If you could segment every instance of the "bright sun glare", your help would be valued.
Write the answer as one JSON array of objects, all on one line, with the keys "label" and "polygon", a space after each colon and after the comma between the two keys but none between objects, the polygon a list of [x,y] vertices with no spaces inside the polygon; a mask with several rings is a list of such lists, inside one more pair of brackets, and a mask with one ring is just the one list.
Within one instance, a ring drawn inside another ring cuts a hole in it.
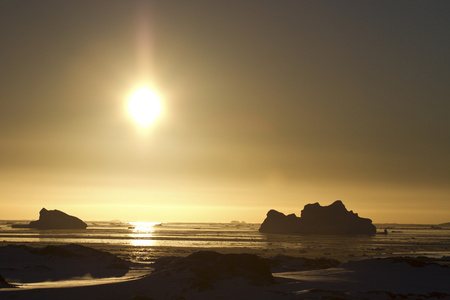
[{"label": "bright sun glare", "polygon": [[160,115],[161,111],[161,103],[156,93],[148,88],[140,88],[133,93],[130,97],[128,101],[128,110],[131,116],[139,125],[144,127],[148,126]]}]

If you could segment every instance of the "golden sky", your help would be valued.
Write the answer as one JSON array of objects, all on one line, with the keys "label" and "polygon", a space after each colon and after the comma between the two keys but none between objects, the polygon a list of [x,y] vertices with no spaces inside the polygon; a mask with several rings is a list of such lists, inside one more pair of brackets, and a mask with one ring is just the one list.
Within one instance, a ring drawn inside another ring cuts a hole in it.
[{"label": "golden sky", "polygon": [[[298,215],[305,204],[316,202],[327,205],[340,198],[349,209],[376,222],[437,223],[450,221],[450,55],[450,1],[170,1],[21,1],[7,0],[0,2],[0,219],[37,219],[40,208],[59,209],[86,220],[107,220],[228,222],[232,220],[262,222],[269,208]],[[147,128],[142,128],[131,119],[126,108],[127,99],[140,86],[151,87],[161,100],[162,114]]]}]

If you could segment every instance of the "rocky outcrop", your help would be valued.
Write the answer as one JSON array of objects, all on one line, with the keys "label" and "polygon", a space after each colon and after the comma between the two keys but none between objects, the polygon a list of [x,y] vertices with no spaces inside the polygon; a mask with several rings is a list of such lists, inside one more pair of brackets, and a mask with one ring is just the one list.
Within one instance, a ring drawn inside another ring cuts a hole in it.
[{"label": "rocky outcrop", "polygon": [[40,212],[39,220],[35,221],[31,221],[28,225],[12,225],[12,227],[19,228],[26,228],[49,229],[86,229],[87,224],[78,218],[67,214],[61,211],[57,210],[49,210],[42,208]]},{"label": "rocky outcrop", "polygon": [[333,268],[338,266],[343,263],[335,259],[327,258],[313,258],[295,257],[283,255],[277,255],[277,256],[265,259],[270,266],[272,273],[288,272],[307,271],[324,269]]},{"label": "rocky outcrop", "polygon": [[[132,263],[122,259],[111,253],[76,244],[70,244],[66,245],[50,245],[43,247],[33,247],[22,245],[9,245],[0,247],[0,271],[5,280],[10,282],[33,283],[47,281],[56,281],[87,277],[90,278],[101,278],[122,277],[128,272]],[[36,296],[31,299],[66,299],[63,297],[42,297]],[[0,293],[0,299],[4,299]],[[0,280],[0,286],[2,286],[1,279]]]},{"label": "rocky outcrop", "polygon": [[301,217],[297,217],[294,213],[287,216],[275,210],[271,210],[267,213],[267,217],[261,225],[259,231],[263,233],[284,233],[307,234],[376,234],[376,228],[370,219],[360,217],[352,211],[348,211],[340,199],[328,206],[322,206],[318,203],[311,204],[307,204],[301,212]]},{"label": "rocky outcrop", "polygon": [[274,283],[274,279],[270,270],[270,267],[265,260],[253,254],[223,254],[212,251],[198,251],[186,257],[181,258],[177,258],[171,261],[164,260],[155,262],[155,270],[153,274],[157,276],[163,274],[166,276],[173,274],[181,275],[182,273],[183,278],[176,278],[177,281],[182,281],[189,282],[190,286],[189,289],[195,288],[199,290],[212,289],[219,281],[226,280],[230,280],[234,278],[239,278],[251,285],[269,285]]},{"label": "rocky outcrop", "polygon": [[17,286],[8,283],[0,274],[0,289],[3,288],[14,288]]}]

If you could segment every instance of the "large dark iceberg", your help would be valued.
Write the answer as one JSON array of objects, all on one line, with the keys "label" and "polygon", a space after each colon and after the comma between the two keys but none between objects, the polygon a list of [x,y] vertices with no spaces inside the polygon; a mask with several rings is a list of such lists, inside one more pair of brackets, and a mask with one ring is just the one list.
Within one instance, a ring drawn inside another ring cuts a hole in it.
[{"label": "large dark iceberg", "polygon": [[39,220],[35,221],[31,221],[28,225],[12,225],[12,227],[17,228],[26,228],[49,229],[86,229],[87,224],[78,218],[67,214],[61,211],[57,210],[49,210],[42,208],[40,212]]},{"label": "large dark iceberg", "polygon": [[376,234],[376,227],[372,224],[372,220],[366,218],[362,218],[352,211],[348,211],[340,199],[328,206],[322,206],[318,203],[311,204],[307,204],[301,212],[301,217],[298,217],[294,214],[286,215],[275,210],[270,210],[267,214],[266,218],[260,227],[259,232],[264,233],[281,233],[304,234]]}]

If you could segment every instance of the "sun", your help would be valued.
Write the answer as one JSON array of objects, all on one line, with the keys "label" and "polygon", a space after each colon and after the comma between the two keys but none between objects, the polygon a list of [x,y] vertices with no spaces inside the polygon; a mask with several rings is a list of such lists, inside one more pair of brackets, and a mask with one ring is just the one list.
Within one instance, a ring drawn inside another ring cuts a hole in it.
[{"label": "sun", "polygon": [[160,114],[161,112],[161,102],[159,98],[154,91],[145,87],[137,89],[129,98],[128,101],[128,111],[136,123],[141,126],[146,127],[153,123]]}]

